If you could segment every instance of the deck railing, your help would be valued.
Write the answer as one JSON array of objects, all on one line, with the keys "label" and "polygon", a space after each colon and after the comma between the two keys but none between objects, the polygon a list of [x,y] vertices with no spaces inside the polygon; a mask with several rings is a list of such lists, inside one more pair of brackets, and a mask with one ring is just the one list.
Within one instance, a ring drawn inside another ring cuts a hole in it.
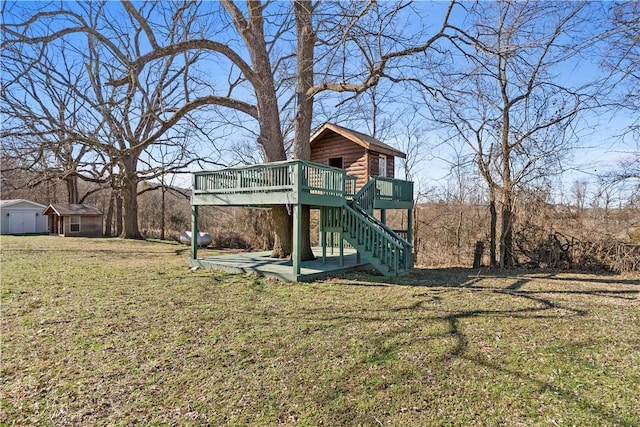
[{"label": "deck railing", "polygon": [[345,195],[348,197],[355,195],[357,193],[356,188],[357,184],[357,180],[356,176],[346,175],[345,188]]},{"label": "deck railing", "polygon": [[213,171],[198,172],[194,173],[194,192],[217,193],[238,193],[255,192],[278,191],[287,191],[293,189],[293,179],[291,167],[287,162],[280,162],[276,163],[230,168]]},{"label": "deck railing", "polygon": [[298,168],[299,184],[300,182],[299,191],[312,194],[325,195],[344,197],[345,193],[346,176],[346,172],[340,169],[315,163],[300,161],[295,161],[295,166]]},{"label": "deck railing", "polygon": [[407,201],[409,202],[413,200],[413,182],[396,179],[379,177],[374,177],[377,194],[377,199],[391,201]]},{"label": "deck railing", "polygon": [[[356,178],[346,174],[345,170],[307,161],[294,160],[230,168],[212,171],[195,172],[193,178],[194,193],[230,194],[295,191],[317,195],[344,197],[350,198],[356,194]],[[381,177],[372,177],[373,183],[367,183],[365,187],[371,186],[371,195],[367,191],[367,195],[379,200],[408,202],[413,200],[413,182]],[[370,206],[362,206],[368,211]]]},{"label": "deck railing", "polygon": [[326,195],[343,197],[351,192],[352,180],[348,178],[345,171],[337,168],[310,162],[298,160],[277,162],[249,166],[229,168],[213,171],[195,172],[193,181],[194,193],[224,193],[228,194],[254,192],[295,191],[319,195]]}]

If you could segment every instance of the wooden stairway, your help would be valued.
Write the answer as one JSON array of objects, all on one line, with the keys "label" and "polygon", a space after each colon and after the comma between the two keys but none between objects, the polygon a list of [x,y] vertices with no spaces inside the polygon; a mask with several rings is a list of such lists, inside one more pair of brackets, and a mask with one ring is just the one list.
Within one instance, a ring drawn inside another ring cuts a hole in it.
[{"label": "wooden stairway", "polygon": [[326,211],[323,222],[323,229],[341,230],[344,239],[356,249],[373,266],[381,273],[389,278],[408,272],[413,266],[413,257],[411,244],[373,216],[373,206],[376,188],[372,179],[346,204]]}]

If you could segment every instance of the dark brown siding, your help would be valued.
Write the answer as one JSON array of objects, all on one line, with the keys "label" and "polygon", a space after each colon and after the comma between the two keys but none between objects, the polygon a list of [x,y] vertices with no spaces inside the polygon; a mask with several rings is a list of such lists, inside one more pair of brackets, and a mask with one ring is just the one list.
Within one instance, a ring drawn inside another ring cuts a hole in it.
[{"label": "dark brown siding", "polygon": [[395,157],[393,156],[388,156],[387,159],[387,169],[388,169],[387,173],[389,178],[395,178]]},{"label": "dark brown siding", "polygon": [[365,149],[335,133],[331,133],[321,139],[315,140],[311,147],[311,161],[328,165],[330,158],[343,157],[343,167],[349,175],[357,177],[357,189],[361,187],[368,181],[369,177],[367,173],[367,159],[365,153]]},{"label": "dark brown siding", "polygon": [[371,176],[379,176],[379,153],[375,152],[369,152],[369,172]]},{"label": "dark brown siding", "polygon": [[80,221],[80,232],[71,232],[70,228],[71,220],[71,216],[64,216],[64,236],[69,237],[73,236],[78,237],[95,237],[103,235],[103,216],[81,216]]},{"label": "dark brown siding", "polygon": [[[379,159],[380,153],[371,151],[369,153],[369,161],[370,167],[369,172],[371,176],[379,176]],[[387,177],[391,178],[395,178],[395,173],[394,169],[395,167],[394,156],[387,155]]]}]

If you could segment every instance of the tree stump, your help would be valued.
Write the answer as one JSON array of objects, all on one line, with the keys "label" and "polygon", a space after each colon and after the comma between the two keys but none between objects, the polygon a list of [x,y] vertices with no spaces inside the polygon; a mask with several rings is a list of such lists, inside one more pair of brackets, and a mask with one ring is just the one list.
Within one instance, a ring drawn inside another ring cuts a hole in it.
[{"label": "tree stump", "polygon": [[477,241],[475,244],[474,255],[473,268],[479,268],[482,266],[482,262],[484,250],[484,242],[482,241]]}]

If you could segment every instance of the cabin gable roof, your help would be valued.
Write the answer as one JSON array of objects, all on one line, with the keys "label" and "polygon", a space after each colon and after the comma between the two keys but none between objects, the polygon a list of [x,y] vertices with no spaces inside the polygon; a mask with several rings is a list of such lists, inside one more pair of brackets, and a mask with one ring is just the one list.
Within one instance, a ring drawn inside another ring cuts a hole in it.
[{"label": "cabin gable roof", "polygon": [[338,134],[352,142],[368,150],[375,151],[384,154],[402,158],[406,158],[406,154],[370,136],[332,123],[326,123],[314,133],[310,140],[310,144],[312,145],[317,141],[323,138],[327,133],[332,132]]},{"label": "cabin gable roof", "polygon": [[104,214],[98,208],[90,205],[61,203],[57,203],[55,204],[51,204],[43,211],[43,215],[55,214],[59,216],[77,215],[92,216],[98,216]]}]

